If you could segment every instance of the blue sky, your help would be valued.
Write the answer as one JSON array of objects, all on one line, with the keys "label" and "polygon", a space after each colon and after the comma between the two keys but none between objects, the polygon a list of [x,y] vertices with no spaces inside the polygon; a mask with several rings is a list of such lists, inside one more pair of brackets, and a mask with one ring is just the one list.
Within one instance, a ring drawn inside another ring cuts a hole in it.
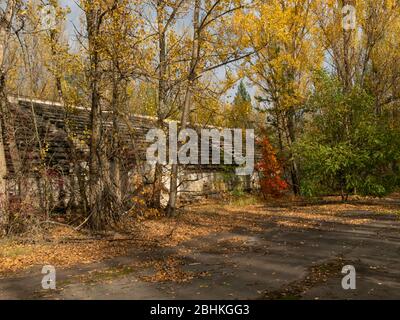
[{"label": "blue sky", "polygon": [[66,30],[70,41],[73,41],[75,33],[74,29],[74,25],[79,29],[80,20],[81,10],[74,0],[60,0],[60,2],[63,7],[67,7],[68,6],[70,8],[71,12],[67,17],[67,23]]}]

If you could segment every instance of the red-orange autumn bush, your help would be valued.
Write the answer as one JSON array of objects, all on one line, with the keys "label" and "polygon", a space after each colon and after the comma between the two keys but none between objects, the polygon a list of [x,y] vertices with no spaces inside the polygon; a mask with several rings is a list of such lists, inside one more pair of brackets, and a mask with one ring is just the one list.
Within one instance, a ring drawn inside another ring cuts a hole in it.
[{"label": "red-orange autumn bush", "polygon": [[282,167],[277,159],[275,151],[267,137],[266,137],[257,143],[261,146],[262,159],[256,166],[260,176],[260,183],[261,191],[264,197],[270,196],[277,197],[281,196],[283,192],[288,188],[288,184],[281,177]]}]

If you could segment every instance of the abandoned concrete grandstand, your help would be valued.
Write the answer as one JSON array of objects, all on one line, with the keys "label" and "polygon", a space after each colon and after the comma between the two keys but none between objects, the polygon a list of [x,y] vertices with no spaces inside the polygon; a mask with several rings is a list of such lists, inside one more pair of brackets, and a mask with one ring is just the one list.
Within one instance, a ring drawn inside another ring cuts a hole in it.
[{"label": "abandoned concrete grandstand", "polygon": [[[51,207],[66,207],[74,200],[74,194],[79,186],[73,174],[78,166],[83,176],[87,168],[90,115],[87,109],[80,107],[74,107],[69,110],[59,103],[26,98],[14,98],[9,98],[10,105],[7,123],[1,122],[0,151],[0,193],[9,197],[29,196],[32,202],[43,205],[44,199],[43,190],[51,194]],[[156,126],[156,119],[145,116],[133,115],[118,124],[123,140],[118,147],[121,151],[122,174],[121,179],[125,189],[134,191],[135,177],[140,174],[145,184],[151,184],[154,169],[146,163],[146,150],[149,144],[145,138],[148,131]],[[255,177],[240,177],[230,173],[226,167],[218,165],[203,165],[201,166],[186,166],[181,170],[179,192],[187,198],[193,199],[197,196],[204,196],[235,189],[249,189],[253,187],[255,182]],[[166,196],[169,183],[166,178],[164,192]],[[105,122],[109,121],[105,115]],[[137,170],[140,165],[141,170]]]}]

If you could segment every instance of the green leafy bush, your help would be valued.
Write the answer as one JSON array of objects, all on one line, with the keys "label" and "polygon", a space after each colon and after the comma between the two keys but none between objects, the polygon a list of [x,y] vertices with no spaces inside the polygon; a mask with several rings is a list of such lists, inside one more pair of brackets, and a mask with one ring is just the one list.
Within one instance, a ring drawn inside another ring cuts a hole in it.
[{"label": "green leafy bush", "polygon": [[296,145],[295,150],[302,169],[302,178],[301,189],[303,194],[310,196],[325,194],[339,191],[344,198],[351,193],[381,197],[393,191],[399,184],[400,136],[398,128],[391,126],[385,115],[377,115],[374,111],[374,99],[366,92],[356,87],[346,92],[337,82],[326,75],[319,75],[319,80],[315,92],[308,102],[307,109],[309,113],[303,135]]}]

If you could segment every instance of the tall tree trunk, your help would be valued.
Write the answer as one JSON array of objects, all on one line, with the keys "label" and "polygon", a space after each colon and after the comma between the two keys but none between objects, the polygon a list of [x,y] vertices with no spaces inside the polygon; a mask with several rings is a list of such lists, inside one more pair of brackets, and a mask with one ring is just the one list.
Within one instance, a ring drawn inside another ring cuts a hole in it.
[{"label": "tall tree trunk", "polygon": [[4,149],[4,146],[1,121],[0,122],[0,238],[5,232],[5,228],[8,222],[8,218],[7,213],[4,206],[6,205],[7,201],[7,197],[6,180],[5,180],[7,172],[6,161]]},{"label": "tall tree trunk", "polygon": [[[193,21],[193,28],[194,34],[189,73],[188,78],[188,82],[186,91],[185,96],[185,100],[182,112],[181,119],[181,130],[186,129],[189,123],[190,117],[190,112],[192,108],[193,98],[193,91],[196,78],[196,72],[199,59],[200,37],[200,10],[201,0],[195,0],[194,8]],[[178,164],[173,164],[171,170],[171,174],[169,196],[169,200],[167,208],[167,216],[174,216],[176,213],[176,207],[178,192],[178,173],[179,169]]]},{"label": "tall tree trunk", "polygon": [[5,56],[8,40],[10,33],[12,20],[15,13],[16,7],[16,0],[8,0],[5,10],[3,14],[0,18],[0,91],[3,92],[5,84],[6,76],[4,66],[5,60]]},{"label": "tall tree trunk", "polygon": [[7,223],[8,219],[7,213],[4,209],[7,194],[5,177],[7,173],[6,161],[5,157],[3,133],[7,133],[7,121],[6,117],[9,112],[6,112],[8,101],[6,90],[6,77],[7,77],[4,64],[5,64],[5,58],[6,50],[10,33],[12,20],[16,9],[16,0],[9,0],[3,14],[0,18],[0,189],[1,201],[3,202],[0,207],[0,235],[5,232],[5,227]]},{"label": "tall tree trunk", "polygon": [[88,38],[90,71],[89,75],[91,98],[90,127],[91,133],[90,137],[89,172],[89,194],[88,199],[90,211],[90,216],[89,223],[92,228],[99,231],[105,227],[105,220],[102,215],[107,214],[102,212],[102,201],[104,185],[103,181],[101,164],[103,151],[101,143],[101,137],[102,133],[100,100],[99,85],[99,62],[98,39],[98,35],[100,27],[99,9],[93,4],[89,4],[86,14]]},{"label": "tall tree trunk", "polygon": [[[0,125],[2,130],[0,132],[3,140],[3,130],[7,134],[7,126],[5,122],[7,122],[6,116],[8,115],[7,109],[8,101],[8,97],[6,91],[6,80],[7,76],[5,68],[5,58],[8,41],[10,34],[12,20],[15,12],[16,6],[16,0],[9,0],[3,14],[0,18]],[[4,186],[3,174],[0,178],[1,179],[0,186]],[[0,188],[0,193],[2,190]]]},{"label": "tall tree trunk", "polygon": [[293,154],[292,150],[293,146],[296,141],[295,117],[295,111],[290,109],[287,113],[287,123],[288,135],[288,139],[290,154],[289,153],[290,161],[290,172],[292,183],[292,188],[295,195],[299,195],[300,193],[300,184],[298,168],[296,161],[293,156]]},{"label": "tall tree trunk", "polygon": [[118,218],[121,208],[118,194],[110,177],[111,167],[108,155],[110,150],[105,142],[103,123],[103,115],[101,107],[100,90],[101,71],[100,70],[100,58],[101,46],[100,41],[102,22],[106,14],[117,8],[119,2],[113,2],[113,6],[102,11],[100,4],[89,2],[86,9],[87,32],[88,34],[89,70],[89,75],[91,98],[90,127],[91,134],[90,138],[89,171],[89,194],[88,199],[90,211],[89,220],[89,224],[93,230],[101,230],[113,225]]},{"label": "tall tree trunk", "polygon": [[121,140],[119,128],[120,116],[119,118],[121,104],[122,106],[121,97],[122,91],[120,87],[121,85],[120,80],[116,71],[117,70],[113,70],[113,81],[112,104],[112,120],[113,124],[111,136],[111,141],[110,178],[112,190],[115,196],[115,199],[118,207],[122,206],[122,200],[121,167],[121,155],[120,150],[121,144]]},{"label": "tall tree trunk", "polygon": [[[160,129],[164,126],[164,121],[167,115],[166,104],[166,71],[167,63],[166,40],[165,17],[165,1],[161,0],[158,0],[157,5],[158,40],[159,42],[159,52],[158,97],[158,108],[157,112],[158,122],[158,126]],[[154,176],[152,196],[151,202],[151,206],[155,208],[161,208],[161,198],[163,174],[163,166],[157,162],[155,166]]]},{"label": "tall tree trunk", "polygon": [[[172,164],[170,181],[169,200],[167,208],[167,215],[171,217],[176,214],[176,207],[178,192],[178,176],[179,168],[178,164]],[[193,82],[189,81],[188,87],[186,91],[185,97],[185,101],[183,113],[181,119],[181,130],[184,130],[187,126],[189,120],[189,116],[192,103],[192,92]]]}]

